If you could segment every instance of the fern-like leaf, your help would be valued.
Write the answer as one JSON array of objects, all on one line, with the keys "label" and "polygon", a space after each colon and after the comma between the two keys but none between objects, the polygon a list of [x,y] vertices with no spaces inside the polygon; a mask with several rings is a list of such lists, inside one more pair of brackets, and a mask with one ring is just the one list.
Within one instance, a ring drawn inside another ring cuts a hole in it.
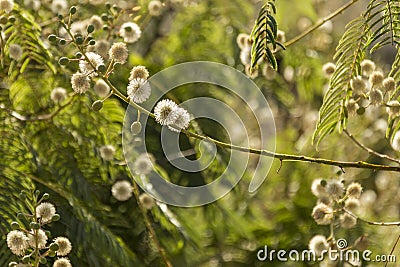
[{"label": "fern-like leaf", "polygon": [[276,20],[274,16],[276,12],[276,8],[274,2],[275,0],[267,1],[262,7],[259,13],[251,34],[252,45],[251,54],[251,69],[255,69],[261,59],[266,59],[271,65],[275,70],[278,67],[276,59],[273,52],[277,47],[277,45],[284,49],[284,46],[276,40],[278,28]]},{"label": "fern-like leaf", "polygon": [[352,94],[350,86],[350,80],[361,73],[360,63],[364,58],[370,34],[368,30],[365,18],[362,16],[348,23],[346,30],[339,43],[336,49],[336,53],[334,59],[337,64],[335,71],[330,80],[330,86],[324,98],[322,106],[320,110],[318,122],[313,137],[313,142],[318,145],[322,139],[333,131],[339,125],[339,132],[346,127],[347,117],[347,111],[345,105],[346,102]]}]

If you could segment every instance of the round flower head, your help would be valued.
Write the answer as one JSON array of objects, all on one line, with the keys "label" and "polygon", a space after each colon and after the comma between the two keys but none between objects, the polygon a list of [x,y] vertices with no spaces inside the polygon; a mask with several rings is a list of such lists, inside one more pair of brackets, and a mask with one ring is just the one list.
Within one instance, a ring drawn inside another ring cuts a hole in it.
[{"label": "round flower head", "polygon": [[148,175],[153,169],[152,158],[147,153],[143,153],[138,156],[133,165],[133,167],[135,171],[136,174],[141,175]]},{"label": "round flower head", "polygon": [[389,101],[387,104],[387,109],[386,107],[387,113],[388,113],[390,117],[395,118],[393,117],[398,117],[400,114],[400,102],[396,100],[392,100],[394,101]]},{"label": "round flower head", "polygon": [[348,186],[346,191],[346,195],[348,195],[348,197],[353,198],[359,199],[361,195],[362,191],[362,187],[360,183],[354,182]]},{"label": "round flower head", "polygon": [[251,65],[249,64],[247,65],[245,65],[245,73],[250,79],[254,79],[258,77],[258,69],[251,69]]},{"label": "round flower head", "polygon": [[361,94],[365,91],[366,87],[366,83],[365,82],[361,76],[358,76],[350,80],[350,86],[353,91],[354,94]]},{"label": "round flower head", "polygon": [[104,80],[100,79],[95,83],[94,87],[94,91],[98,96],[103,98],[107,96],[108,95],[110,91],[110,87],[109,86]]},{"label": "round flower head", "polygon": [[332,200],[328,195],[322,195],[320,196],[319,196],[317,200],[317,204],[322,203],[329,206],[330,204],[331,206]]},{"label": "round flower head", "polygon": [[139,197],[139,200],[141,204],[145,209],[149,210],[153,208],[155,204],[155,203],[154,199],[147,194],[146,193],[142,193]]},{"label": "round flower head", "polygon": [[13,10],[14,4],[13,0],[0,0],[0,10],[2,10],[6,12],[6,13],[10,13]]},{"label": "round flower head", "polygon": [[352,212],[356,212],[358,208],[360,205],[360,201],[358,199],[352,198],[350,198],[345,201],[345,206],[344,206],[347,210]]},{"label": "round flower head", "polygon": [[118,181],[112,186],[111,191],[113,197],[119,201],[125,201],[131,198],[132,196],[132,185],[127,181]]},{"label": "round flower head", "polygon": [[329,62],[325,64],[324,64],[322,68],[323,72],[324,72],[325,76],[330,77],[334,72],[336,68],[336,65],[334,63],[330,62]]},{"label": "round flower head", "polygon": [[400,151],[400,131],[397,131],[395,135],[394,136],[393,141],[391,143],[392,148],[397,151]]},{"label": "round flower head", "polygon": [[87,59],[83,56],[80,61],[79,65],[80,71],[90,77],[92,77],[97,76],[96,72],[95,72],[100,65],[104,65],[104,61],[102,57],[99,55],[93,52],[87,52],[86,55],[90,62],[90,63],[85,60]]},{"label": "round flower head", "polygon": [[378,71],[373,71],[369,77],[369,80],[373,87],[381,87],[384,79],[382,72]]},{"label": "round flower head", "polygon": [[340,222],[342,227],[347,229],[352,228],[356,225],[357,221],[356,218],[347,213],[340,215]]},{"label": "round flower head", "polygon": [[327,194],[326,191],[325,187],[321,184],[322,180],[323,179],[315,179],[312,183],[311,188],[311,192],[317,197],[325,196]]},{"label": "round flower head", "polygon": [[240,53],[240,59],[243,65],[249,65],[251,62],[251,46],[247,46],[243,48]]},{"label": "round flower head", "polygon": [[350,116],[355,116],[357,113],[358,108],[359,110],[359,105],[357,103],[354,99],[349,99],[346,103],[346,105],[345,105],[347,109],[349,117]]},{"label": "round flower head", "polygon": [[285,33],[284,31],[278,30],[277,32],[277,36],[276,40],[281,43],[285,43],[286,42],[286,38]]},{"label": "round flower head", "polygon": [[327,181],[326,190],[327,194],[332,196],[335,198],[339,198],[343,195],[344,191],[344,187],[343,183],[339,180],[333,179]]},{"label": "round flower head", "polygon": [[171,112],[177,108],[178,108],[177,104],[173,101],[168,99],[164,99],[157,103],[157,104],[154,109],[155,120],[160,124],[163,125],[168,125],[174,122],[177,118],[172,115],[176,115],[178,114]]},{"label": "round flower head", "polygon": [[323,251],[327,251],[329,248],[328,242],[327,241],[325,237],[321,235],[315,235],[309,242],[309,248],[316,256],[320,256],[321,255]]},{"label": "round flower head", "polygon": [[183,129],[185,129],[188,127],[190,120],[190,116],[188,112],[184,109],[180,107],[174,109],[171,114],[172,117],[176,119],[171,124],[167,126],[170,130],[178,132]]},{"label": "round flower head", "polygon": [[63,101],[67,98],[67,93],[65,89],[61,87],[58,87],[53,89],[50,95],[51,100],[56,103],[59,103]]},{"label": "round flower head", "polygon": [[369,60],[363,60],[360,65],[361,65],[362,72],[364,76],[370,76],[371,74],[375,69],[375,63],[373,61]]},{"label": "round flower head", "polygon": [[56,212],[56,210],[53,204],[47,202],[43,202],[37,206],[36,209],[36,213],[39,218],[40,218],[42,223],[47,223],[51,222],[52,219]]},{"label": "round flower head", "polygon": [[[45,233],[42,229],[37,229],[39,230],[31,230],[31,231],[28,237],[28,241],[29,245],[31,248],[35,248],[36,246],[36,239],[37,241],[37,245],[39,249],[43,249],[46,247],[47,239],[48,239],[46,234]],[[35,231],[37,231],[37,236],[35,235]]]},{"label": "round flower head", "polygon": [[9,47],[9,54],[10,58],[15,59],[13,60],[19,61],[21,59],[23,52],[21,46],[17,44],[11,44]]},{"label": "round flower head", "polygon": [[17,230],[13,230],[7,234],[7,245],[10,249],[12,253],[20,256],[24,255],[25,251],[28,247],[28,237],[21,231]]},{"label": "round flower head", "polygon": [[59,248],[58,249],[56,252],[57,255],[60,256],[65,256],[69,254],[72,248],[71,243],[68,238],[64,237],[58,237],[54,239],[54,243],[58,245]]},{"label": "round flower head", "polygon": [[148,83],[145,79],[139,78],[137,78],[130,81],[127,87],[127,92],[128,96],[133,102],[138,103],[142,103],[146,101],[150,96],[151,92],[151,88],[149,82]]},{"label": "round flower head", "polygon": [[262,74],[267,80],[271,80],[275,77],[277,73],[269,64],[265,64],[262,70]]},{"label": "round flower head", "polygon": [[237,37],[236,41],[240,49],[244,49],[246,47],[251,46],[250,37],[249,35],[244,33],[240,33]]},{"label": "round flower head", "polygon": [[51,9],[54,14],[61,14],[66,12],[68,7],[68,4],[66,0],[53,0],[51,5]]},{"label": "round flower head", "polygon": [[162,8],[162,3],[160,1],[154,0],[156,1],[150,1],[148,5],[149,14],[152,16],[159,16],[161,14]]},{"label": "round flower head", "polygon": [[319,203],[314,207],[311,215],[318,225],[327,225],[331,223],[333,219],[333,211],[330,207],[325,204],[321,203]]},{"label": "round flower head", "polygon": [[109,51],[109,55],[111,59],[120,64],[124,64],[126,61],[128,57],[128,50],[126,44],[122,42],[118,42],[113,44]]},{"label": "round flower head", "polygon": [[130,70],[130,75],[129,79],[130,81],[138,78],[142,79],[146,79],[147,80],[149,76],[149,73],[145,66],[138,65],[138,66],[133,67],[131,71]]},{"label": "round flower head", "polygon": [[96,30],[98,30],[102,29],[103,25],[103,22],[100,16],[96,15],[93,15],[90,19],[89,23],[93,25],[94,26]]},{"label": "round flower head", "polygon": [[381,91],[382,90],[376,89],[371,89],[370,93],[369,94],[369,100],[371,105],[379,105],[383,100],[383,95]]},{"label": "round flower head", "polygon": [[107,145],[100,147],[100,155],[104,160],[109,161],[113,160],[114,158],[115,150],[114,146],[110,145]]},{"label": "round flower head", "polygon": [[72,267],[72,266],[68,258],[59,258],[54,262],[53,267]]},{"label": "round flower head", "polygon": [[71,79],[72,89],[78,94],[84,94],[90,87],[90,80],[85,74],[78,72],[74,74],[73,75]]},{"label": "round flower head", "polygon": [[108,53],[110,48],[110,44],[107,40],[101,39],[102,40],[97,40],[94,49],[95,47],[95,51],[104,58],[108,58]]},{"label": "round flower head", "polygon": [[384,79],[382,84],[384,89],[385,89],[386,92],[389,92],[394,91],[395,87],[395,82],[394,78],[390,77]]},{"label": "round flower head", "polygon": [[124,42],[129,43],[133,43],[137,41],[141,36],[141,32],[140,28],[136,23],[132,22],[127,22],[121,25],[120,32],[119,32],[121,36],[124,40]]}]

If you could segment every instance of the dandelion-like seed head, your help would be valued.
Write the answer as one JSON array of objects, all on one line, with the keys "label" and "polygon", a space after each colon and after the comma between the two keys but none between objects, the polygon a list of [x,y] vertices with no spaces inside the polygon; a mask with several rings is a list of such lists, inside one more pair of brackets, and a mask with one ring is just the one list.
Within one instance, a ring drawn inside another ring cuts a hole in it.
[{"label": "dandelion-like seed head", "polygon": [[323,72],[326,75],[324,76],[330,77],[334,72],[336,68],[336,65],[334,63],[330,62],[329,62],[325,64],[324,64],[322,68]]},{"label": "dandelion-like seed head", "polygon": [[9,47],[9,54],[10,58],[15,59],[13,60],[19,61],[22,57],[23,51],[20,45],[16,44],[11,44]]},{"label": "dandelion-like seed head", "polygon": [[325,204],[321,203],[319,203],[313,208],[312,215],[313,219],[315,220],[317,224],[322,225],[327,225],[331,223],[333,219],[333,212],[332,208],[331,208]]},{"label": "dandelion-like seed head", "polygon": [[249,35],[244,33],[240,33],[240,35],[239,33],[236,39],[237,45],[238,45],[240,49],[244,49],[246,47],[251,46],[250,36]]},{"label": "dandelion-like seed head", "polygon": [[47,223],[51,222],[52,219],[56,212],[56,210],[53,204],[48,202],[43,202],[37,206],[36,209],[36,213],[39,218],[40,218],[42,223]]},{"label": "dandelion-like seed head", "polygon": [[241,62],[243,65],[247,65],[251,64],[251,46],[247,46],[243,48],[242,47],[240,54],[240,58]]},{"label": "dandelion-like seed head", "polygon": [[177,108],[172,111],[171,117],[175,118],[175,121],[169,125],[168,126],[169,129],[173,131],[178,132],[183,129],[186,129],[189,125],[190,120],[190,116],[188,112],[184,109],[180,107]]},{"label": "dandelion-like seed head", "polygon": [[321,183],[323,179],[314,179],[311,186],[311,192],[317,197],[319,197],[327,195],[327,193],[325,188]]},{"label": "dandelion-like seed head", "polygon": [[[37,246],[39,249],[43,249],[47,246],[46,245],[48,238],[44,231],[41,229],[37,229],[39,230],[31,230],[29,235],[28,236],[28,243],[31,248],[35,248],[36,246],[36,239],[37,241]],[[37,231],[37,234],[34,233]]]},{"label": "dandelion-like seed head", "polygon": [[115,151],[116,151],[114,146],[110,145],[105,145],[101,147],[100,148],[100,154],[101,158],[106,161],[110,161],[114,159]]},{"label": "dandelion-like seed head", "polygon": [[108,53],[110,48],[110,44],[109,41],[102,39],[101,40],[97,40],[94,49],[95,47],[95,51],[104,58],[108,58]]},{"label": "dandelion-like seed head", "polygon": [[330,195],[335,198],[339,198],[343,195],[344,191],[344,187],[343,183],[339,180],[335,179],[332,179],[327,181],[326,190],[327,194]]},{"label": "dandelion-like seed head", "polygon": [[14,1],[12,0],[0,0],[0,10],[4,10],[6,13],[10,13],[13,9],[14,5]]},{"label": "dandelion-like seed head", "polygon": [[366,83],[365,82],[361,76],[356,76],[356,77],[350,80],[350,86],[353,91],[354,94],[361,94],[365,91],[366,87]]},{"label": "dandelion-like seed head", "polygon": [[347,195],[349,196],[347,197],[359,199],[361,195],[362,191],[362,187],[360,183],[356,182],[353,182],[347,187],[346,194]]},{"label": "dandelion-like seed head", "polygon": [[109,51],[109,55],[111,59],[120,64],[125,64],[128,57],[128,50],[126,44],[122,42],[118,42],[113,44]]},{"label": "dandelion-like seed head", "polygon": [[90,87],[90,80],[87,75],[86,75],[82,73],[78,72],[72,75],[71,81],[72,89],[78,94],[83,94],[87,92],[87,91]]},{"label": "dandelion-like seed head", "polygon": [[386,92],[390,92],[394,91],[395,87],[395,81],[393,77],[388,77],[383,80],[382,85]]},{"label": "dandelion-like seed head", "polygon": [[133,165],[133,167],[135,171],[136,174],[141,175],[148,175],[153,169],[152,156],[146,153],[143,153],[138,156]]},{"label": "dandelion-like seed head", "polygon": [[325,236],[321,235],[315,235],[314,238],[313,236],[309,242],[309,248],[316,256],[320,256],[321,255],[323,251],[327,251],[329,248],[329,246]]},{"label": "dandelion-like seed head", "polygon": [[58,250],[56,252],[57,255],[60,256],[64,256],[68,255],[71,251],[72,248],[71,243],[68,238],[64,237],[58,237],[54,239],[54,244],[55,242],[58,246]]},{"label": "dandelion-like seed head", "polygon": [[349,99],[346,103],[345,105],[347,109],[349,116],[355,116],[357,113],[358,108],[359,110],[359,106],[357,102],[353,99]]},{"label": "dandelion-like seed head", "polygon": [[352,228],[356,225],[357,221],[356,218],[347,213],[345,213],[340,216],[340,223],[342,227],[347,229]]},{"label": "dandelion-like seed head", "polygon": [[395,118],[393,117],[398,117],[400,114],[400,102],[396,100],[392,100],[394,101],[390,101],[387,103],[387,107],[386,110],[390,117]]},{"label": "dandelion-like seed head", "polygon": [[131,198],[132,196],[132,184],[127,181],[118,181],[112,186],[111,191],[113,197],[119,201],[125,201]]},{"label": "dandelion-like seed head", "polygon": [[377,89],[371,89],[371,90],[369,94],[369,100],[371,105],[376,105],[374,106],[381,104],[381,103],[383,100],[383,94],[381,90]]},{"label": "dandelion-like seed head", "polygon": [[149,14],[152,16],[159,16],[161,14],[162,8],[163,7],[161,2],[156,0],[154,1],[150,1],[148,5]]},{"label": "dandelion-like seed head", "polygon": [[149,73],[145,66],[138,65],[138,66],[133,67],[131,71],[130,70],[130,75],[129,79],[130,81],[136,79],[145,79],[147,80],[149,76]]},{"label": "dandelion-like seed head", "polygon": [[148,83],[145,79],[139,78],[137,78],[130,81],[127,87],[127,92],[128,96],[133,102],[138,103],[142,103],[144,102],[150,97],[151,93],[151,88],[149,82]]},{"label": "dandelion-like seed head", "polygon": [[155,200],[150,196],[146,193],[143,193],[139,196],[139,200],[141,204],[145,209],[149,210],[153,208],[155,204]]},{"label": "dandelion-like seed head", "polygon": [[97,75],[95,71],[96,71],[100,65],[104,65],[104,61],[102,57],[98,54],[93,52],[87,52],[86,55],[87,59],[88,57],[89,63],[84,56],[81,59],[79,65],[80,71],[90,77],[98,76]]},{"label": "dandelion-like seed head", "polygon": [[24,255],[25,251],[28,247],[28,237],[21,231],[17,230],[13,230],[7,234],[7,245],[10,249],[12,253],[20,256]]},{"label": "dandelion-like seed head", "polygon": [[269,64],[265,64],[263,68],[262,69],[262,74],[267,80],[271,80],[275,77],[277,73],[275,69],[272,68]]},{"label": "dandelion-like seed head", "polygon": [[104,80],[100,79],[95,83],[94,87],[94,91],[98,96],[102,98],[106,97],[109,93],[110,92],[110,88],[109,86]]},{"label": "dandelion-like seed head", "polygon": [[100,16],[96,15],[94,15],[90,18],[89,23],[92,24],[94,26],[96,30],[98,30],[102,29],[103,25],[103,22]]},{"label": "dandelion-like seed head", "polygon": [[64,88],[60,87],[57,87],[53,89],[50,95],[51,100],[56,103],[59,103],[63,101],[67,98],[67,92]]},{"label": "dandelion-like seed head", "polygon": [[381,87],[384,79],[383,73],[379,71],[373,71],[369,77],[369,80],[373,87]]},{"label": "dandelion-like seed head", "polygon": [[254,69],[254,68],[252,69],[250,64],[246,65],[245,66],[245,73],[250,79],[254,79],[258,77],[258,68]]},{"label": "dandelion-like seed head", "polygon": [[53,267],[72,267],[72,266],[68,258],[59,258],[54,262]]},{"label": "dandelion-like seed head", "polygon": [[154,113],[156,121],[160,124],[163,125],[168,125],[173,123],[176,119],[177,118],[173,115],[177,115],[178,114],[171,112],[174,110],[178,107],[176,103],[173,101],[168,99],[164,99],[157,103],[157,104],[154,109]]},{"label": "dandelion-like seed head", "polygon": [[137,41],[141,37],[141,33],[142,33],[139,26],[136,23],[132,22],[127,22],[123,24],[122,25],[119,32],[121,36],[124,40],[124,42],[129,43],[133,43]]},{"label": "dandelion-like seed head", "polygon": [[354,198],[350,198],[345,201],[345,205],[344,207],[348,210],[352,212],[356,212],[360,205],[360,201],[358,199]]},{"label": "dandelion-like seed head", "polygon": [[367,60],[363,60],[360,65],[361,65],[362,72],[364,76],[370,76],[373,71],[374,71],[376,67],[374,62],[370,60],[366,59]]},{"label": "dandelion-like seed head", "polygon": [[53,0],[51,4],[51,9],[54,14],[59,14],[67,12],[68,4],[66,0]]}]

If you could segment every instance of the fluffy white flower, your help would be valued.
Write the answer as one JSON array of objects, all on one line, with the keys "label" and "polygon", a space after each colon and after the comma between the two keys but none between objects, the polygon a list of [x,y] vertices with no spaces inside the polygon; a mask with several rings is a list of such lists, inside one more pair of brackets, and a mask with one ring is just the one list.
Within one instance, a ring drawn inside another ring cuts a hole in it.
[{"label": "fluffy white flower", "polygon": [[179,132],[180,130],[185,129],[188,127],[190,120],[190,116],[188,112],[184,109],[180,107],[177,107],[177,108],[173,110],[171,116],[176,119],[172,122],[172,123],[168,125],[168,128],[173,131]]},{"label": "fluffy white flower", "polygon": [[367,60],[363,60],[360,65],[361,65],[362,72],[364,76],[368,76],[374,71],[376,67],[375,68],[375,63],[373,61],[366,59]]},{"label": "fluffy white flower", "polygon": [[355,116],[357,113],[358,108],[359,110],[359,106],[357,102],[353,99],[349,99],[346,103],[345,105],[347,109],[349,117],[350,116]]},{"label": "fluffy white flower", "polygon": [[347,195],[351,198],[354,198],[359,199],[361,195],[362,191],[362,187],[360,183],[356,182],[353,182],[347,187],[346,194]]},{"label": "fluffy white flower", "polygon": [[91,63],[87,62],[86,58],[83,55],[82,57],[79,64],[80,71],[90,77],[98,76],[97,75],[94,70],[97,70],[100,65],[104,65],[104,61],[102,57],[98,54],[93,52],[87,52],[86,55],[90,62]]},{"label": "fluffy white flower", "polygon": [[118,42],[113,44],[109,51],[109,55],[111,59],[118,63],[123,64],[125,63],[128,57],[128,50],[126,44],[122,42]]},{"label": "fluffy white flower", "polygon": [[380,105],[383,100],[383,95],[381,91],[382,90],[376,89],[371,89],[370,93],[369,94],[369,100],[371,105]]},{"label": "fluffy white flower", "polygon": [[136,23],[132,22],[127,22],[123,24],[122,25],[119,32],[119,33],[126,43],[133,43],[137,41],[141,36],[141,32],[140,28]]},{"label": "fluffy white flower", "polygon": [[161,14],[162,8],[162,3],[160,1],[156,0],[152,1],[150,1],[148,5],[149,14],[152,16],[159,16]]},{"label": "fluffy white flower", "polygon": [[154,199],[147,194],[146,193],[142,193],[139,197],[139,200],[141,204],[145,209],[149,210],[153,208],[155,204],[155,203]]},{"label": "fluffy white flower", "polygon": [[323,72],[324,72],[325,76],[330,77],[334,72],[336,68],[336,65],[334,63],[330,62],[329,62],[325,64],[324,64],[322,68]]},{"label": "fluffy white flower", "polygon": [[347,229],[352,228],[356,225],[357,221],[356,218],[347,213],[340,215],[340,222],[342,227]]},{"label": "fluffy white flower", "polygon": [[72,266],[68,258],[59,258],[54,262],[53,267],[72,267]]},{"label": "fluffy white flower", "polygon": [[69,254],[72,248],[71,243],[68,238],[64,237],[58,237],[54,239],[54,244],[55,242],[58,246],[59,247],[56,253],[59,256],[65,256]]},{"label": "fluffy white flower", "polygon": [[240,35],[239,33],[236,39],[236,41],[240,49],[242,49],[248,46],[251,46],[250,37],[249,35],[244,33],[240,33]]},{"label": "fluffy white flower", "polygon": [[329,248],[329,246],[325,236],[319,235],[315,235],[309,242],[309,248],[316,256],[320,256],[321,255],[323,251],[327,251]]},{"label": "fluffy white flower", "polygon": [[115,150],[114,146],[110,145],[107,145],[100,147],[100,155],[104,160],[109,161],[113,160],[115,152]]},{"label": "fluffy white flower", "polygon": [[313,209],[312,214],[313,219],[315,220],[317,224],[322,225],[327,225],[331,223],[333,219],[333,209],[328,206],[322,203],[318,203]]},{"label": "fluffy white flower", "polygon": [[24,255],[25,251],[28,247],[28,237],[21,231],[17,230],[13,230],[7,234],[7,245],[10,249],[13,254],[20,255]]},{"label": "fluffy white flower", "polygon": [[100,16],[96,15],[94,15],[90,18],[89,23],[92,24],[95,28],[96,30],[100,30],[103,26],[103,22]]},{"label": "fluffy white flower", "polygon": [[394,78],[393,77],[389,77],[384,79],[382,85],[386,92],[389,92],[394,91],[396,83],[395,82]]},{"label": "fluffy white flower", "polygon": [[176,113],[171,112],[179,107],[177,105],[174,101],[167,99],[165,99],[158,102],[154,109],[155,118],[158,123],[162,125],[168,125],[173,123],[176,119],[176,115],[179,115]]},{"label": "fluffy white flower", "polygon": [[[40,249],[44,249],[46,246],[47,240],[48,238],[44,231],[42,229],[38,229],[38,230],[31,230],[30,235],[29,233],[28,241],[29,245],[31,248],[35,248],[36,246],[36,241],[37,243],[37,247]],[[35,235],[35,232],[37,231],[37,235]]]},{"label": "fluffy white flower", "polygon": [[150,96],[151,92],[151,88],[149,82],[148,83],[145,79],[139,78],[137,78],[130,81],[127,87],[127,92],[128,96],[133,102],[138,103],[142,103],[146,101]]},{"label": "fluffy white flower", "polygon": [[375,87],[381,87],[384,79],[383,73],[379,71],[375,71],[373,72],[372,72],[369,78],[370,83]]},{"label": "fluffy white flower", "polygon": [[59,103],[63,101],[67,98],[67,92],[64,88],[60,87],[57,87],[53,89],[50,95],[51,100],[56,103]]},{"label": "fluffy white flower", "polygon": [[391,143],[392,148],[397,151],[400,151],[400,131],[397,131]]},{"label": "fluffy white flower", "polygon": [[76,93],[80,94],[84,94],[90,87],[90,80],[87,75],[86,75],[82,73],[78,72],[74,74],[73,75],[71,79],[72,88]]},{"label": "fluffy white flower", "polygon": [[339,180],[335,179],[332,179],[327,181],[326,190],[327,194],[328,194],[336,198],[340,198],[343,195],[344,191],[344,187],[343,183]]},{"label": "fluffy white flower", "polygon": [[68,4],[66,0],[53,0],[51,5],[51,9],[54,14],[61,14],[66,12],[68,7]]},{"label": "fluffy white flower", "polygon": [[132,197],[132,188],[131,184],[127,181],[118,181],[112,186],[111,191],[113,197],[119,201],[125,201]]},{"label": "fluffy white flower", "polygon": [[387,103],[387,107],[386,110],[390,117],[395,118],[393,117],[398,117],[400,114],[400,102],[396,100],[392,100],[394,101],[390,101]]},{"label": "fluffy white flower", "polygon": [[20,45],[16,44],[11,44],[9,47],[9,54],[10,58],[15,59],[13,60],[19,61],[21,59],[23,52],[23,51]]},{"label": "fluffy white flower", "polygon": [[352,89],[354,94],[361,94],[365,91],[366,87],[366,83],[365,82],[361,76],[356,76],[350,80],[350,86]]},{"label": "fluffy white flower", "polygon": [[39,218],[40,218],[42,223],[46,223],[51,222],[52,219],[56,212],[56,210],[53,204],[47,202],[43,202],[37,206],[36,209],[36,213]]},{"label": "fluffy white flower", "polygon": [[247,65],[251,64],[251,46],[247,46],[243,48],[240,53],[240,59],[243,65]]},{"label": "fluffy white flower", "polygon": [[134,79],[140,78],[141,79],[145,79],[147,80],[149,76],[149,73],[145,66],[138,65],[138,66],[133,67],[131,71],[130,70],[130,75],[129,79],[130,81]]},{"label": "fluffy white flower", "polygon": [[151,155],[146,154],[148,153],[143,153],[138,156],[133,165],[133,167],[135,171],[136,174],[141,175],[146,175],[150,173],[153,169],[153,167]]},{"label": "fluffy white flower", "polygon": [[312,183],[311,188],[311,192],[317,197],[325,196],[327,194],[326,191],[325,187],[321,185],[322,179],[315,179]]},{"label": "fluffy white flower", "polygon": [[110,44],[109,41],[102,39],[100,40],[96,40],[95,48],[94,46],[96,52],[104,58],[108,58],[108,53],[110,48]]},{"label": "fluffy white flower", "polygon": [[0,10],[4,10],[6,13],[10,13],[13,9],[14,5],[14,1],[12,0],[0,0]]},{"label": "fluffy white flower", "polygon": [[103,98],[107,96],[108,95],[110,91],[110,87],[109,86],[104,80],[100,79],[95,83],[94,87],[94,91],[98,96]]}]

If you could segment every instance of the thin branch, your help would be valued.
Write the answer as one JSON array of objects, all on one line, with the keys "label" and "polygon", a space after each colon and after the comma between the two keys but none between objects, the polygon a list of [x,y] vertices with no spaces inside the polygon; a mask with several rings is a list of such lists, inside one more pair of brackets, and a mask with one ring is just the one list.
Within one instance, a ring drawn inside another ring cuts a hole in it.
[{"label": "thin branch", "polygon": [[320,27],[325,23],[330,20],[344,12],[344,11],[357,2],[359,1],[357,0],[352,0],[347,3],[336,10],[328,16],[322,19],[321,21],[310,27],[292,39],[288,41],[284,44],[285,48],[297,42]]},{"label": "thin branch", "polygon": [[382,154],[368,147],[361,143],[346,129],[343,130],[343,131],[355,144],[369,153],[380,158],[384,159],[400,164],[400,160],[393,158],[385,154]]},{"label": "thin branch", "polygon": [[400,226],[400,222],[379,222],[371,221],[361,218],[345,208],[343,208],[343,212],[344,211],[351,216],[362,222],[366,223],[370,225],[379,226]]},{"label": "thin branch", "polygon": [[[400,240],[400,234],[397,238],[395,243],[391,250],[391,251],[389,255],[393,255],[393,253],[397,245]],[[385,267],[388,265],[389,261],[388,261],[385,263]]]}]

